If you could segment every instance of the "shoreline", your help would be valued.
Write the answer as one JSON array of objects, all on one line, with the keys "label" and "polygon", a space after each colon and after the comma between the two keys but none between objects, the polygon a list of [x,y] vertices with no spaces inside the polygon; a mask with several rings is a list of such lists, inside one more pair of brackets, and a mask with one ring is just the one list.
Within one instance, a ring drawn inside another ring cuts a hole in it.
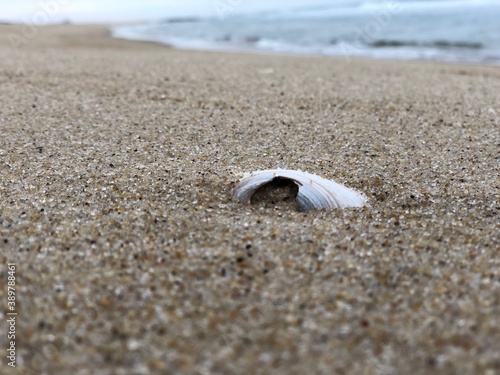
[{"label": "shoreline", "polygon": [[[207,53],[218,53],[239,55],[272,56],[298,58],[307,58],[328,59],[349,61],[353,60],[366,61],[375,61],[398,63],[396,62],[407,63],[446,65],[469,67],[490,67],[495,68],[500,66],[500,62],[486,63],[484,62],[480,63],[458,61],[456,62],[452,61],[417,59],[389,58],[379,58],[371,56],[339,55],[315,54],[307,54],[287,52],[269,51],[247,48],[210,49],[192,48],[180,48],[163,42],[144,39],[138,39],[116,36],[113,35],[113,28],[118,26],[129,25],[134,25],[138,23],[123,23],[121,24],[67,24],[69,25],[58,24],[36,27],[36,29],[43,28],[56,30],[56,34],[60,28],[74,28],[74,30],[91,30],[94,36],[103,36],[107,39],[125,43],[134,43],[154,46],[181,51]],[[27,25],[10,23],[0,24],[0,33],[7,34],[13,34],[22,36],[21,29]],[[13,28],[15,32],[5,32],[4,28]],[[107,43],[108,46],[114,46],[114,43]],[[101,31],[96,34],[96,30]]]},{"label": "shoreline", "polygon": [[[219,42],[213,42],[197,40],[184,40],[184,45],[180,45],[177,41],[178,46],[171,42],[164,42],[160,40],[156,40],[151,36],[149,37],[131,34],[129,29],[124,35],[124,31],[119,29],[128,25],[110,25],[109,28],[113,37],[118,39],[158,43],[169,47],[181,50],[189,50],[205,52],[220,52],[225,53],[232,52],[236,53],[272,55],[296,57],[326,57],[350,59],[365,59],[395,61],[416,61],[436,63],[444,63],[469,65],[500,66],[500,60],[491,58],[480,61],[472,61],[466,59],[448,60],[443,58],[403,57],[382,57],[373,55],[374,51],[370,54],[355,54],[315,52],[307,52],[277,51],[238,43],[226,44]],[[196,42],[197,46],[188,46],[192,42]],[[364,49],[369,50],[371,46],[365,46]],[[452,44],[447,48],[453,48]],[[435,43],[445,43],[439,41]],[[144,23],[143,26],[149,23]],[[135,24],[129,26],[136,26]]]},{"label": "shoreline", "polygon": [[[120,373],[253,373],[257,367],[264,373],[289,374],[319,373],[370,374],[377,372],[407,374],[492,374],[499,371],[500,283],[498,244],[498,147],[500,72],[497,67],[323,57],[317,58],[176,50],[155,44],[108,38],[105,26],[42,26],[28,41],[13,50],[8,35],[22,35],[22,26],[0,26],[0,97],[0,259],[3,265],[15,263],[17,315],[15,353],[18,367],[10,373],[70,374],[99,372]],[[233,200],[232,189],[244,172],[275,168],[301,170],[333,180],[368,196],[368,207],[341,210],[296,212],[276,201],[265,206],[243,205]],[[0,298],[7,301],[7,288],[0,288]]]}]

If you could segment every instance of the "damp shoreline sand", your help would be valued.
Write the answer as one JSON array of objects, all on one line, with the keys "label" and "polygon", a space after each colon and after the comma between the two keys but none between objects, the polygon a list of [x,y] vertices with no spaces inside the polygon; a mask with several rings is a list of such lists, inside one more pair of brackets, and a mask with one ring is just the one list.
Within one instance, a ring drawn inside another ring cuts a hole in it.
[{"label": "damp shoreline sand", "polygon": [[[19,26],[0,26],[0,97],[0,240],[3,280],[7,275],[6,263],[16,263],[17,300],[16,351],[18,368],[10,372],[2,361],[2,373],[89,374],[98,371],[112,374],[182,373],[491,374],[500,372],[500,257],[498,251],[498,146],[500,71],[494,67],[334,58],[277,56],[172,50],[159,45],[110,39],[102,26],[56,26],[41,28],[24,44],[12,50],[7,35],[21,32]],[[300,169],[329,178],[368,195],[370,207],[337,211],[292,212],[285,208],[242,206],[232,199],[230,190],[243,172],[271,168]],[[6,282],[0,292],[3,305],[7,299]]]}]

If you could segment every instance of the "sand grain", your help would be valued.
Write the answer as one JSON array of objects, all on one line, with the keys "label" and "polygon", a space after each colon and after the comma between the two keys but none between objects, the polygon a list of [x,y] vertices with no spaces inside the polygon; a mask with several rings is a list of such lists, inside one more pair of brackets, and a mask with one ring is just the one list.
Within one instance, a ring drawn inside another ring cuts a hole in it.
[{"label": "sand grain", "polygon": [[[498,68],[425,63],[186,52],[153,45],[111,40],[102,27],[43,27],[25,46],[12,50],[6,37],[20,28],[0,25],[0,231],[1,263],[16,261],[18,272],[18,373],[77,374],[181,373],[374,374],[496,374],[500,372],[500,266],[498,224],[500,73]],[[371,207],[341,211],[300,213],[278,208],[242,206],[231,199],[231,188],[242,172],[276,167],[303,170],[330,178],[369,195]],[[5,288],[0,288],[0,298],[5,301]]]}]

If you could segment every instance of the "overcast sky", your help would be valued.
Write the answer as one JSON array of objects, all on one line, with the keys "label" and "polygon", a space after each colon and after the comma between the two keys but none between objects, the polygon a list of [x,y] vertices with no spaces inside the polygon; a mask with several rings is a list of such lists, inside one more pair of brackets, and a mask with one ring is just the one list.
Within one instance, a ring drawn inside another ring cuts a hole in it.
[{"label": "overcast sky", "polygon": [[0,0],[0,20],[28,22],[39,17],[40,22],[47,18],[39,13],[49,14],[48,21],[56,23],[66,19],[75,22],[116,22],[155,19],[159,19],[167,17],[188,16],[217,16],[217,9],[226,9],[236,13],[280,8],[284,9],[315,4],[333,3],[346,0],[14,0]]}]

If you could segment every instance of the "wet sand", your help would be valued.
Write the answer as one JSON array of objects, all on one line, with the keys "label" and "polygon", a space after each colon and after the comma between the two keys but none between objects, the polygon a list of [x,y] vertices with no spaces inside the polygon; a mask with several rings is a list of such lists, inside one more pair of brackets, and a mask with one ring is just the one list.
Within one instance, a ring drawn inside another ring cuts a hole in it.
[{"label": "wet sand", "polygon": [[[499,178],[500,72],[499,68],[432,63],[178,51],[157,45],[110,39],[101,26],[62,26],[42,28],[13,49],[8,35],[23,35],[18,26],[0,26],[0,252],[2,280],[7,280],[6,262],[15,262],[17,294],[16,370],[9,369],[3,355],[0,373],[17,374],[432,374],[500,374],[500,321]],[[272,168],[300,169],[329,178],[367,194],[371,206],[340,211],[294,212],[286,205],[243,206],[232,200],[231,190],[243,171]],[[7,306],[6,286],[0,288],[1,305]],[[2,309],[1,330],[6,333],[6,309]],[[7,338],[3,332],[0,341],[6,350]]]}]

